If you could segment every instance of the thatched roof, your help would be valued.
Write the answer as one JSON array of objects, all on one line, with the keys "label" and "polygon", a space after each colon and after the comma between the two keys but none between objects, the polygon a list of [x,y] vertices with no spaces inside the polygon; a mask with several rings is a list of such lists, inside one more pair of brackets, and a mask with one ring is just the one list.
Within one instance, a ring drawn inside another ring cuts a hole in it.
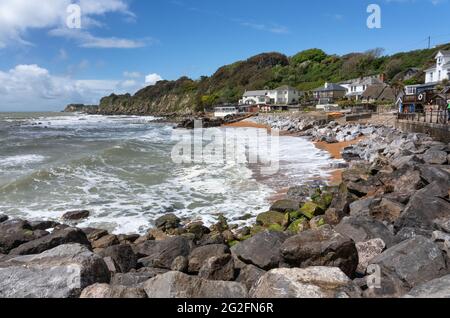
[{"label": "thatched roof", "polygon": [[375,84],[377,85],[372,85],[368,87],[364,93],[362,94],[362,98],[364,99],[371,100],[369,99],[378,100],[395,100],[395,94],[393,90],[389,85],[383,84]]}]

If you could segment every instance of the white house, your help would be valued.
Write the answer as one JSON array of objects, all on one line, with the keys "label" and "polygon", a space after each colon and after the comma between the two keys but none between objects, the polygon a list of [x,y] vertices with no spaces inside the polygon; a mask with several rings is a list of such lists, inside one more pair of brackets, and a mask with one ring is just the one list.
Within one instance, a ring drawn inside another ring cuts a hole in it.
[{"label": "white house", "polygon": [[246,91],[243,96],[243,99],[239,101],[239,104],[244,105],[269,104],[268,103],[270,102],[270,98],[268,95],[268,91],[266,90],[258,90],[254,91]]},{"label": "white house", "polygon": [[301,93],[296,89],[292,87],[286,85],[277,88],[273,90],[266,90],[246,91],[243,96],[243,98],[238,102],[242,105],[269,104],[284,105],[298,103],[299,99]]},{"label": "white house", "polygon": [[433,83],[440,82],[446,79],[450,79],[450,51],[439,51],[435,58],[436,60],[436,66],[425,70],[426,76],[425,83]]},{"label": "white house", "polygon": [[375,85],[379,85],[384,83],[384,74],[379,74],[381,75],[376,75],[370,76],[354,79],[339,83],[338,84],[343,87],[347,90],[346,97],[355,99],[360,100],[363,94],[368,88],[370,86]]}]

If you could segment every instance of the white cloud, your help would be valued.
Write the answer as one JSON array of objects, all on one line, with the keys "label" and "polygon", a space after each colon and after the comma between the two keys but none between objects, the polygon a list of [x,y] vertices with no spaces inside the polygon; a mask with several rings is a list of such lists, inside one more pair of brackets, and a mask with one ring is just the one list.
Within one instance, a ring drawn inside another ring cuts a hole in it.
[{"label": "white cloud", "polygon": [[159,74],[153,73],[148,75],[145,78],[145,83],[148,85],[154,85],[159,81],[163,80],[163,79]]},{"label": "white cloud", "polygon": [[[28,31],[34,29],[60,29],[66,26],[67,13],[66,8],[73,2],[70,0],[34,1],[24,0],[0,0],[0,48],[13,44],[23,44],[30,45],[31,43],[26,39]],[[130,19],[136,17],[128,8],[127,0],[79,0],[82,11],[82,27],[98,26],[102,24],[95,18],[111,12],[116,12],[121,13]],[[126,48],[130,48],[139,47],[143,45],[142,41],[138,41],[109,37],[105,38],[97,37],[85,30],[79,36],[80,42],[80,46],[88,48],[97,47]]]},{"label": "white cloud", "polygon": [[63,37],[77,41],[78,45],[85,48],[120,48],[124,49],[137,48],[146,46],[146,43],[150,41],[150,39],[144,40],[134,40],[112,37],[97,37],[86,31],[75,29],[61,28],[57,28],[59,29],[54,29],[49,32],[50,35],[59,37]]},{"label": "white cloud", "polygon": [[123,74],[124,77],[129,78],[140,78],[144,76],[139,72],[131,72],[125,71]]},{"label": "white cloud", "polygon": [[276,24],[272,24],[268,25],[264,24],[249,22],[242,22],[241,25],[255,30],[268,32],[278,34],[286,34],[290,33],[289,29],[285,26],[280,25]]},{"label": "white cloud", "polygon": [[66,104],[74,103],[97,104],[101,97],[109,95],[112,93],[121,94],[129,92],[133,94],[145,85],[141,81],[128,79],[120,80],[77,80],[67,76],[62,76],[52,75],[48,70],[37,65],[18,65],[12,69],[7,71],[0,71],[0,111],[13,111],[62,110]]}]

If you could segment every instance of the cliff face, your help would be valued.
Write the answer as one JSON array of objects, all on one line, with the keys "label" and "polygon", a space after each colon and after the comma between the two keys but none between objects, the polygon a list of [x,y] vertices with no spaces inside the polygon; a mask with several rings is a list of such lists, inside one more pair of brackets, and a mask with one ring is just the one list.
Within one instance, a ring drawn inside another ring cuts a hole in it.
[{"label": "cliff face", "polygon": [[127,114],[143,115],[147,114],[158,115],[163,115],[172,113],[187,114],[191,113],[196,103],[195,96],[196,82],[186,78],[181,78],[176,81],[161,81],[152,86],[149,86],[139,91],[133,96],[129,94],[121,95],[117,95],[113,94],[100,100],[100,113],[105,114]]},{"label": "cliff face", "polygon": [[289,65],[289,59],[285,55],[277,53],[264,53],[236,63],[219,68],[211,77],[203,77],[196,81],[183,77],[175,81],[161,81],[154,85],[145,88],[139,91],[133,96],[129,94],[121,95],[113,94],[102,99],[100,103],[100,113],[109,114],[163,115],[175,113],[183,115],[201,111],[218,103],[237,102],[246,89],[264,88],[268,80],[272,78],[272,69],[276,66],[285,66]]},{"label": "cliff face", "polygon": [[98,113],[99,107],[100,106],[94,105],[74,104],[70,104],[65,108],[64,112],[77,112],[93,114],[94,113]]}]

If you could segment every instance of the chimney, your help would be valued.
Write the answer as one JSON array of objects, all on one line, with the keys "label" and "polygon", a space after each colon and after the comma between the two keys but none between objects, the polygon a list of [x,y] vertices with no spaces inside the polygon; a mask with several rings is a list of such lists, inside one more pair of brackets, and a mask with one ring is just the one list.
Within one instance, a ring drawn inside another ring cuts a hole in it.
[{"label": "chimney", "polygon": [[328,88],[329,84],[327,81],[324,86],[326,88]]}]

